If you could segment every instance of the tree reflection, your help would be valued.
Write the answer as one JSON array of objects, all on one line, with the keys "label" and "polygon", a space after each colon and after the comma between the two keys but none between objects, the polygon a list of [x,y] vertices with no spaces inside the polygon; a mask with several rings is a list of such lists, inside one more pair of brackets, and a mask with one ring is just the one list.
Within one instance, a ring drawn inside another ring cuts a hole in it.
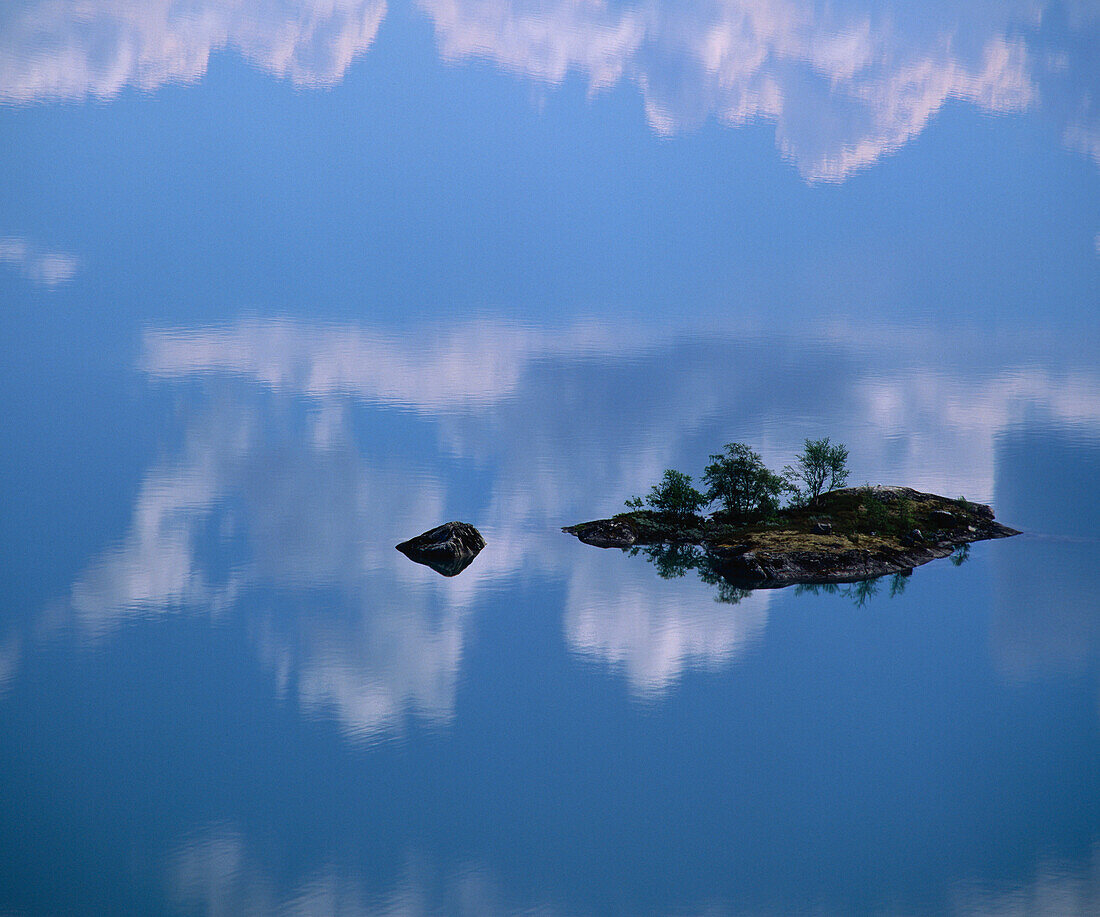
[{"label": "tree reflection", "polygon": [[[695,571],[701,581],[715,588],[715,602],[736,605],[749,596],[755,589],[738,584],[722,573],[716,560],[703,548],[694,544],[663,543],[633,547],[624,551],[632,556],[642,556],[653,565],[661,579],[674,579],[683,577],[690,571]],[[820,583],[795,585],[793,594],[833,595],[848,599],[858,608],[864,607],[885,587],[885,592],[891,599],[899,596],[905,591],[913,570],[908,570],[849,583]],[[969,545],[963,545],[951,557],[952,564],[959,567],[969,556]]]},{"label": "tree reflection", "polygon": [[902,594],[905,590],[912,574],[911,570],[844,584],[810,584],[795,586],[795,595],[807,593],[816,595],[823,594],[836,595],[849,599],[858,609],[866,606],[879,592],[881,587],[888,583],[887,595],[892,599]]}]

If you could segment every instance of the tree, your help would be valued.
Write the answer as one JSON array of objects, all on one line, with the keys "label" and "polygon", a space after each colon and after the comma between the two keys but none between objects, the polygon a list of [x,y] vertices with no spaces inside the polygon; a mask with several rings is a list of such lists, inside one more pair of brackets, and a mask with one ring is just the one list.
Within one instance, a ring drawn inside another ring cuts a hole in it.
[{"label": "tree", "polygon": [[708,487],[705,498],[710,502],[719,501],[726,513],[735,518],[743,518],[769,515],[778,509],[780,495],[791,488],[786,479],[770,471],[763,463],[759,455],[743,443],[726,444],[724,453],[710,455],[711,463],[705,467],[703,478]]},{"label": "tree", "polygon": [[[669,469],[665,471],[661,482],[653,486],[649,495],[645,498],[645,502],[654,511],[684,518],[693,517],[710,501],[694,487],[690,476],[673,469]],[[641,498],[635,497],[625,502],[627,506],[633,509],[641,509],[643,504]]]},{"label": "tree", "polygon": [[[840,444],[832,445],[828,437],[818,440],[805,439],[804,450],[796,459],[795,465],[784,467],[784,474],[793,489],[809,502],[815,501],[824,490],[832,490],[842,486],[846,483],[849,473],[847,466],[848,448]],[[796,482],[801,482],[803,487],[799,488]]]}]

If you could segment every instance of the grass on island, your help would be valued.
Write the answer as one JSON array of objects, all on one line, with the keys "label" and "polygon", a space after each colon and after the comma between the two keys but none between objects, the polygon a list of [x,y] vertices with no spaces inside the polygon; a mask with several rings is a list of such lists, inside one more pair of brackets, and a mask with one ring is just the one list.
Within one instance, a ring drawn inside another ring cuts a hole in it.
[{"label": "grass on island", "polygon": [[[636,509],[615,515],[614,520],[629,522],[641,543],[676,542],[724,546],[747,545],[756,551],[835,551],[856,548],[867,550],[899,549],[911,543],[911,535],[915,529],[926,535],[936,532],[956,532],[980,519],[976,506],[961,498],[955,500],[914,491],[901,492],[869,486],[824,492],[808,505],[784,507],[765,517],[735,522],[720,512],[708,517]],[[829,532],[820,531],[821,526],[829,526]]]}]

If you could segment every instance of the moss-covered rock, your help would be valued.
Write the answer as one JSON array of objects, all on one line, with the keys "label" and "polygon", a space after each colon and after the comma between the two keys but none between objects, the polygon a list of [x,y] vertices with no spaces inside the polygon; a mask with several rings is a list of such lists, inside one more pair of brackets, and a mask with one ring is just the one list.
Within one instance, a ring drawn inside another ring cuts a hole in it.
[{"label": "moss-covered rock", "polygon": [[880,485],[842,489],[825,493],[807,506],[783,508],[770,518],[737,525],[719,516],[683,518],[642,509],[562,529],[584,542],[602,547],[632,548],[636,546],[667,544],[695,545],[702,549],[709,566],[730,582],[760,589],[795,584],[851,582],[907,570],[954,552],[958,547],[975,541],[1012,536],[1020,533],[995,521],[991,507],[905,488]]}]

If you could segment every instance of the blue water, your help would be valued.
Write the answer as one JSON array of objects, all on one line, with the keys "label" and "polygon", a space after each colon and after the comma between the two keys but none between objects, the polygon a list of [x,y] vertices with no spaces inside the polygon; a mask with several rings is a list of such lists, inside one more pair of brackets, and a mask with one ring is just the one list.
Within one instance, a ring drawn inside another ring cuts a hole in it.
[{"label": "blue water", "polygon": [[[898,4],[889,0],[668,2],[273,0],[16,0],[0,8],[0,506],[0,915],[157,914],[1090,915],[1100,913],[1100,496],[1100,5],[1090,0]],[[726,593],[693,574],[665,579],[643,558],[581,545],[559,527],[615,512],[672,466],[696,475],[724,442],[747,441],[776,469],[819,435],[848,444],[853,483],[890,482],[984,502],[1023,533],[861,588]],[[476,524],[488,545],[462,575],[447,579],[395,552],[393,545],[451,518]]]}]

